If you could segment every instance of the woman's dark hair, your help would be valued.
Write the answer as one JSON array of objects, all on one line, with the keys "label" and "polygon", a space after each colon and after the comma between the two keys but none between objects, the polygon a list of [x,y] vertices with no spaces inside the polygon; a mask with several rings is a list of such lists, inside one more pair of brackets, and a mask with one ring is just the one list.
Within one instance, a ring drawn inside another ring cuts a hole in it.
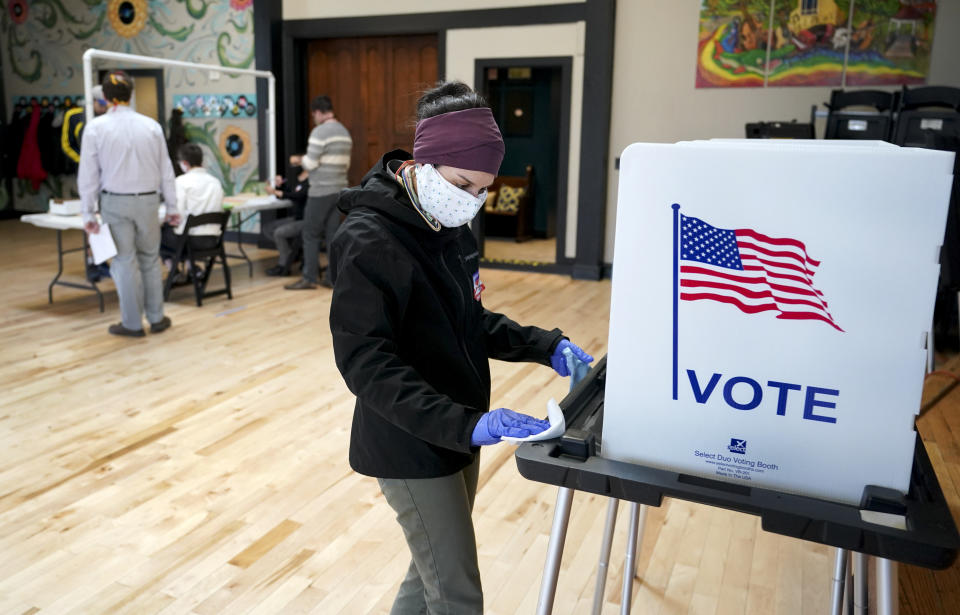
[{"label": "woman's dark hair", "polygon": [[331,99],[324,94],[313,99],[310,106],[312,112],[320,111],[324,113],[333,111],[333,107]]},{"label": "woman's dark hair", "polygon": [[132,79],[125,71],[119,70],[112,70],[106,74],[102,82],[102,86],[105,98],[109,101],[129,102],[134,87],[134,83]]},{"label": "woman's dark hair", "polygon": [[448,82],[438,82],[435,87],[424,92],[417,103],[417,121],[445,113],[489,106],[483,96],[482,96],[460,81],[450,81]]},{"label": "woman's dark hair", "polygon": [[203,162],[203,154],[201,149],[197,144],[187,142],[181,145],[178,151],[179,159],[187,163],[192,167],[201,167]]}]

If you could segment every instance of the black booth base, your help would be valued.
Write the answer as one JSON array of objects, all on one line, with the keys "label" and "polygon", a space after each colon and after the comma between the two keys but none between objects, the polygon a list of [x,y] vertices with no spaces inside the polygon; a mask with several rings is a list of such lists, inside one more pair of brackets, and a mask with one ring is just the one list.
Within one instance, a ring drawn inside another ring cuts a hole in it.
[{"label": "black booth base", "polygon": [[[515,454],[520,474],[531,480],[653,506],[661,506],[664,495],[760,516],[763,530],[770,532],[928,568],[945,569],[953,563],[960,548],[960,538],[921,439],[917,437],[909,494],[899,502],[872,497],[872,510],[883,512],[900,509],[905,513],[907,530],[902,530],[862,521],[859,507],[807,497],[610,460],[597,456],[602,428],[604,382],[606,362],[604,357],[591,372],[561,403],[569,428],[563,438],[521,445]],[[873,495],[875,488],[868,487],[866,495]]]}]

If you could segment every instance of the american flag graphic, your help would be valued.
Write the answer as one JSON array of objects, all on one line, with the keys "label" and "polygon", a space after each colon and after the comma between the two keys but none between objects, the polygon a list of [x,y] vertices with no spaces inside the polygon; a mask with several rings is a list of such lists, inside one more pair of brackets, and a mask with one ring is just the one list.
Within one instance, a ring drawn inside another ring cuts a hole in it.
[{"label": "american flag graphic", "polygon": [[808,256],[804,243],[796,239],[771,237],[750,229],[719,229],[697,218],[680,214],[679,245],[680,301],[712,300],[729,304],[748,314],[772,312],[780,319],[805,320],[820,320],[841,331],[828,309],[828,304],[823,294],[813,286],[813,278],[820,262]]}]

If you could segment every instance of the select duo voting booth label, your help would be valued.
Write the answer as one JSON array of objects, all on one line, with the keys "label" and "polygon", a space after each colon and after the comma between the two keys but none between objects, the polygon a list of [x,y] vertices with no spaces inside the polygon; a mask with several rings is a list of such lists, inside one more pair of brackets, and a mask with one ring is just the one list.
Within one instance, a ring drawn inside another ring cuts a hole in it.
[{"label": "select duo voting booth label", "polygon": [[939,267],[939,258],[952,180],[953,154],[867,142],[721,140],[717,141],[630,145],[621,158],[602,451],[604,457],[710,478],[857,505],[866,484],[907,491],[915,437],[913,421],[919,405]]}]

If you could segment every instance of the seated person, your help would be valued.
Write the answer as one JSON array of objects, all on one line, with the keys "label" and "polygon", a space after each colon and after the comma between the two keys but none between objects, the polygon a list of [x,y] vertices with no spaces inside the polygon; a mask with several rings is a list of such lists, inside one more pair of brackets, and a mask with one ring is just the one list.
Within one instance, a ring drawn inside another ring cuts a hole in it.
[{"label": "seated person", "polygon": [[270,276],[290,276],[295,244],[299,240],[303,226],[303,215],[307,197],[309,172],[301,171],[290,183],[278,175],[275,179],[273,186],[268,183],[266,187],[266,192],[280,199],[287,199],[293,203],[294,215],[290,217],[280,218],[271,222],[263,228],[263,233],[274,240],[279,254],[278,264],[265,272]]},{"label": "seated person", "polygon": [[[179,244],[183,230],[189,216],[223,211],[223,188],[219,180],[208,173],[203,166],[203,153],[199,146],[193,143],[184,143],[178,150],[179,163],[184,173],[175,179],[177,203],[181,216],[180,224],[175,228],[165,223],[161,230],[161,246],[160,251],[168,268]],[[218,225],[204,225],[190,229],[191,236],[204,236],[194,240],[194,245],[203,248],[215,246],[221,229]]]}]

